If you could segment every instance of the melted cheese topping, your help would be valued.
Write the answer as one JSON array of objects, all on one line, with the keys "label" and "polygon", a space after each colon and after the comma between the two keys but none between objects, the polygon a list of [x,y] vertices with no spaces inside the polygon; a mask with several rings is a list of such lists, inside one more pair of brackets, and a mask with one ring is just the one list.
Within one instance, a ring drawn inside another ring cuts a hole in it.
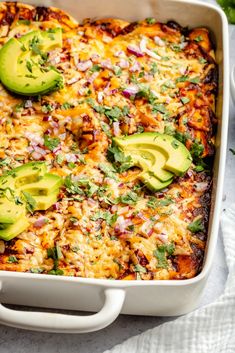
[{"label": "melted cheese topping", "polygon": [[[115,279],[160,279],[189,278],[196,275],[200,269],[206,237],[207,216],[210,198],[205,199],[205,194],[210,186],[210,178],[193,165],[191,170],[182,178],[177,178],[169,188],[153,195],[138,182],[139,169],[117,172],[107,158],[107,150],[111,143],[112,136],[148,131],[156,131],[175,135],[190,149],[196,164],[204,157],[213,155],[213,138],[212,127],[215,122],[214,107],[216,83],[211,77],[211,71],[215,72],[214,56],[207,29],[197,29],[187,32],[176,26],[157,23],[149,24],[149,20],[130,25],[124,21],[109,19],[92,23],[88,21],[81,25],[74,25],[70,29],[63,24],[63,48],[49,52],[48,59],[65,77],[65,87],[55,93],[41,97],[21,99],[0,88],[0,161],[2,173],[14,167],[36,160],[46,161],[50,171],[67,179],[56,204],[45,212],[37,212],[29,216],[31,227],[10,242],[0,242],[0,270],[26,271],[84,277]],[[11,37],[17,37],[37,28],[45,30],[60,26],[60,21],[49,21],[14,21],[8,29],[4,29],[1,43],[5,42]],[[188,224],[200,220],[201,227],[194,233]],[[45,135],[57,146],[50,149],[45,144]]]}]

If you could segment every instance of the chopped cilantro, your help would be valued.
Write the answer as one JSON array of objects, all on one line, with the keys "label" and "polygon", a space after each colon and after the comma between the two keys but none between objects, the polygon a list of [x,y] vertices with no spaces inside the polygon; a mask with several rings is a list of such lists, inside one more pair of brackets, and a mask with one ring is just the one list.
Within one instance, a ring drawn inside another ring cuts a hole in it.
[{"label": "chopped cilantro", "polygon": [[33,213],[36,207],[36,201],[31,195],[31,194],[25,191],[22,191],[22,193],[26,202],[26,209],[31,213]]},{"label": "chopped cilantro", "polygon": [[146,22],[149,24],[155,24],[156,23],[156,19],[151,17],[147,17],[149,18],[146,18]]},{"label": "chopped cilantro", "polygon": [[155,62],[151,65],[150,74],[153,75],[154,75],[159,71],[156,63]]},{"label": "chopped cilantro", "polygon": [[193,39],[197,42],[199,42],[203,40],[202,36],[198,35],[200,36],[198,36]]},{"label": "chopped cilantro", "polygon": [[137,133],[141,133],[145,131],[144,127],[140,125],[137,127]]},{"label": "chopped cilantro", "polygon": [[176,83],[182,82],[186,82],[189,78],[189,76],[185,75],[180,77],[179,76],[176,80]]},{"label": "chopped cilantro", "polygon": [[146,273],[147,272],[146,268],[140,265],[141,264],[136,264],[134,267],[134,271],[137,272],[142,273]]},{"label": "chopped cilantro", "polygon": [[198,233],[196,232],[204,231],[204,227],[200,218],[190,223],[187,228],[193,233]]},{"label": "chopped cilantro", "polygon": [[95,64],[95,66],[94,64],[90,70],[92,72],[98,72],[102,69],[99,65]]},{"label": "chopped cilantro", "polygon": [[66,110],[74,107],[74,105],[70,103],[66,102],[62,104],[61,107],[62,110]]},{"label": "chopped cilantro", "polygon": [[109,138],[113,137],[112,136],[111,131],[109,125],[103,122],[99,123],[101,124],[101,127],[102,129]]},{"label": "chopped cilantro", "polygon": [[189,82],[197,84],[200,83],[200,77],[196,77],[189,79]]},{"label": "chopped cilantro", "polygon": [[117,66],[113,66],[113,69],[114,73],[117,77],[121,76],[122,72],[122,69],[121,68]]},{"label": "chopped cilantro", "polygon": [[6,262],[11,263],[17,263],[18,262],[18,258],[17,260],[16,256],[12,255],[8,257],[8,261]]},{"label": "chopped cilantro", "polygon": [[164,197],[166,198],[160,199],[155,198],[157,197],[151,196],[148,200],[146,206],[155,209],[158,207],[161,207],[168,206],[174,202],[169,196]]},{"label": "chopped cilantro", "polygon": [[153,255],[157,258],[158,262],[157,267],[163,268],[167,269],[168,267],[167,255],[170,256],[174,253],[175,249],[175,247],[174,243],[170,243],[170,244],[163,245],[159,245],[153,253]]},{"label": "chopped cilantro", "polygon": [[43,113],[47,114],[48,113],[52,112],[54,109],[54,107],[52,105],[48,104],[44,104],[41,109]]},{"label": "chopped cilantro", "polygon": [[200,56],[199,61],[201,64],[206,64],[207,62],[207,60],[202,57],[201,58]]},{"label": "chopped cilantro", "polygon": [[105,220],[106,221],[108,225],[112,226],[116,221],[118,216],[115,212],[115,214],[112,214],[108,211],[99,211],[93,215],[90,219],[93,221],[97,221],[99,219]]},{"label": "chopped cilantro", "polygon": [[202,144],[199,142],[195,141],[192,145],[190,151],[191,154],[194,160],[196,161],[201,158],[202,154],[203,154],[204,148],[203,144]]},{"label": "chopped cilantro", "polygon": [[32,73],[32,65],[31,61],[27,60],[26,62],[26,66],[29,72]]},{"label": "chopped cilantro", "polygon": [[190,102],[190,99],[187,97],[181,97],[181,101],[184,105]]},{"label": "chopped cilantro", "polygon": [[0,167],[9,166],[7,165],[11,164],[11,159],[7,157],[8,158],[0,159]]},{"label": "chopped cilantro", "polygon": [[119,197],[119,201],[125,204],[131,205],[135,205],[136,204],[138,200],[138,196],[135,192],[131,191],[126,194],[122,195]]},{"label": "chopped cilantro", "polygon": [[117,180],[116,174],[115,176],[116,171],[112,165],[103,163],[100,163],[98,166],[101,171],[108,177],[112,179]]},{"label": "chopped cilantro", "polygon": [[46,146],[49,150],[53,151],[60,143],[60,142],[59,138],[51,138],[47,135],[44,135],[44,142],[45,148]]},{"label": "chopped cilantro", "polygon": [[120,173],[124,172],[132,166],[132,160],[131,156],[125,156],[121,149],[117,146],[116,145],[112,145],[112,146],[108,148],[107,154],[108,160],[112,162],[116,170]]},{"label": "chopped cilantro", "polygon": [[167,112],[167,110],[165,106],[163,105],[165,104],[154,104],[152,110],[153,114],[154,113],[160,112],[162,114],[166,114]]},{"label": "chopped cilantro", "polygon": [[179,142],[177,140],[173,140],[171,144],[174,149],[178,149],[179,147]]}]

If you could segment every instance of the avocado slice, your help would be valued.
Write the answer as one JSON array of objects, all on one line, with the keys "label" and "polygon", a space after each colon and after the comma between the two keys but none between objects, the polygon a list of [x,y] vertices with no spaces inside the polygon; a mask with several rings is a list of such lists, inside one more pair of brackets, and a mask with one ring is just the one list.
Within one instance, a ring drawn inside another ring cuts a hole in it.
[{"label": "avocado slice", "polygon": [[29,223],[27,217],[24,215],[17,220],[17,221],[12,224],[8,225],[5,229],[1,229],[4,227],[0,226],[0,239],[2,239],[6,241],[8,241],[12,239],[21,233],[26,229],[29,227]]},{"label": "avocado slice", "polygon": [[48,195],[45,195],[33,196],[34,200],[35,198],[36,204],[35,210],[46,210],[51,207],[51,206],[57,202],[57,198],[59,193],[59,188],[52,193]]},{"label": "avocado slice", "polygon": [[29,32],[23,36],[19,38],[19,42],[23,45],[24,45],[27,50],[31,50],[32,45],[37,46],[36,50],[34,51],[34,55],[39,55],[39,50],[38,52],[37,48],[43,52],[44,53],[46,53],[57,48],[62,48],[62,28],[58,27],[50,31],[42,31],[38,30]]},{"label": "avocado slice", "polygon": [[46,195],[48,195],[55,192],[56,191],[62,186],[63,182],[62,178],[57,175],[46,173],[40,180],[33,183],[26,184],[21,187],[20,188],[21,191],[25,191],[29,193],[33,196]]},{"label": "avocado slice", "polygon": [[44,94],[62,87],[63,85],[63,78],[62,74],[58,72],[51,66],[46,66],[47,52],[54,48],[62,46],[62,33],[60,29],[55,33],[51,33],[40,31],[32,31],[18,39],[12,38],[0,49],[0,78],[4,86],[14,93],[25,95],[35,95]]},{"label": "avocado slice", "polygon": [[26,184],[33,183],[39,181],[44,175],[47,171],[47,167],[45,163],[43,162],[31,162],[18,167],[17,167],[12,170],[6,174],[0,177],[0,188],[4,189],[9,188],[13,189],[14,190]]},{"label": "avocado slice", "polygon": [[129,153],[134,163],[134,165],[139,166],[141,169],[146,170],[150,172],[161,181],[164,182],[169,180],[173,178],[174,175],[170,172],[163,169],[165,165],[166,161],[166,156],[162,153],[157,150],[153,150],[149,149],[150,150],[140,148],[137,155],[137,150],[126,150],[126,153]]},{"label": "avocado slice", "polygon": [[5,196],[4,198],[0,198],[0,224],[6,224],[6,226],[7,226],[16,222],[21,216],[25,214],[25,208],[23,204],[17,204],[13,201],[8,200]]},{"label": "avocado slice", "polygon": [[145,133],[136,134],[120,138],[113,138],[114,142],[120,147],[121,147],[125,155],[129,149],[135,149],[136,151],[143,150],[151,150],[153,154],[157,151],[163,154],[166,158],[166,162],[163,169],[169,171],[178,176],[182,176],[187,170],[190,166],[192,161],[191,155],[187,148],[180,142],[172,136],[165,134],[147,132]]},{"label": "avocado slice", "polygon": [[172,183],[173,179],[173,178],[170,179],[164,182],[162,182],[157,178],[155,176],[151,175],[147,172],[140,174],[139,179],[144,183],[147,188],[154,192],[165,188]]}]

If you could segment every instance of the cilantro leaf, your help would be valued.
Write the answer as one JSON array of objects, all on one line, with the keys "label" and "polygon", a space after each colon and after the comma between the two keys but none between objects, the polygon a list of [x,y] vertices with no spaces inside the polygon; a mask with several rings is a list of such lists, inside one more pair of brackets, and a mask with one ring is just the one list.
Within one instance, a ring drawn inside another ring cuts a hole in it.
[{"label": "cilantro leaf", "polygon": [[206,230],[204,228],[204,224],[203,226],[202,221],[200,218],[190,223],[187,228],[189,230],[193,233],[197,233],[198,232]]},{"label": "cilantro leaf", "polygon": [[157,267],[163,268],[167,269],[168,267],[167,255],[170,256],[174,253],[175,249],[175,247],[174,243],[169,243],[171,244],[160,245],[157,247],[153,253],[153,255],[157,258],[158,262]]},{"label": "cilantro leaf", "polygon": [[132,160],[131,156],[125,156],[121,149],[117,146],[116,145],[112,145],[112,146],[108,148],[107,155],[108,160],[112,162],[116,170],[120,173],[124,172],[132,166]]},{"label": "cilantro leaf", "polygon": [[119,197],[119,201],[125,204],[131,205],[135,205],[136,204],[138,200],[138,196],[135,192],[131,191],[127,193],[123,195],[122,195]]},{"label": "cilantro leaf", "polygon": [[31,213],[33,213],[35,209],[37,204],[35,199],[31,196],[31,194],[25,191],[22,191],[22,193],[26,202],[26,209]]},{"label": "cilantro leaf", "polygon": [[60,143],[60,142],[59,138],[51,138],[47,135],[44,135],[44,142],[45,148],[46,146],[49,150],[53,151]]}]

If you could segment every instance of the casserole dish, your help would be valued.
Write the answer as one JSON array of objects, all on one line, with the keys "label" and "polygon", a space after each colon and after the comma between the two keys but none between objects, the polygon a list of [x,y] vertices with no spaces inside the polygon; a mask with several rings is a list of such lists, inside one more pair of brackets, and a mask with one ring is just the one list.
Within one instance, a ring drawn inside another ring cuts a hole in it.
[{"label": "casserole dish", "polygon": [[[228,65],[227,23],[224,14],[219,10],[213,7],[188,1],[165,1],[163,5],[159,2],[143,2],[137,6],[137,2],[133,1],[129,2],[131,16],[125,16],[128,11],[127,6],[123,7],[115,1],[111,3],[105,1],[96,7],[96,1],[89,1],[83,6],[79,7],[79,18],[83,18],[96,16],[101,17],[113,16],[133,20],[151,16],[156,18],[160,21],[164,22],[172,18],[184,26],[196,27],[206,23],[213,34],[216,45],[216,60],[219,65],[219,93],[217,111],[219,122],[216,159],[215,158],[213,193],[207,252],[202,272],[195,278],[184,281],[159,281],[143,282],[139,281],[129,282],[71,278],[49,277],[42,275],[38,275],[18,273],[1,272],[1,302],[67,309],[98,311],[104,301],[103,307],[97,314],[87,317],[79,317],[55,314],[41,313],[28,313],[23,316],[21,312],[13,311],[1,306],[0,311],[1,322],[13,326],[37,330],[60,332],[84,332],[93,331],[104,327],[113,321],[119,313],[153,315],[177,315],[185,313],[195,308],[198,299],[206,281],[216,242],[225,158],[227,121],[227,100],[228,80],[225,69]],[[59,2],[55,5],[73,13],[74,2],[67,2],[67,9]],[[188,8],[187,16],[180,15],[186,12],[184,8]],[[42,5],[50,5],[49,2]],[[131,9],[135,8],[135,14]]]}]

